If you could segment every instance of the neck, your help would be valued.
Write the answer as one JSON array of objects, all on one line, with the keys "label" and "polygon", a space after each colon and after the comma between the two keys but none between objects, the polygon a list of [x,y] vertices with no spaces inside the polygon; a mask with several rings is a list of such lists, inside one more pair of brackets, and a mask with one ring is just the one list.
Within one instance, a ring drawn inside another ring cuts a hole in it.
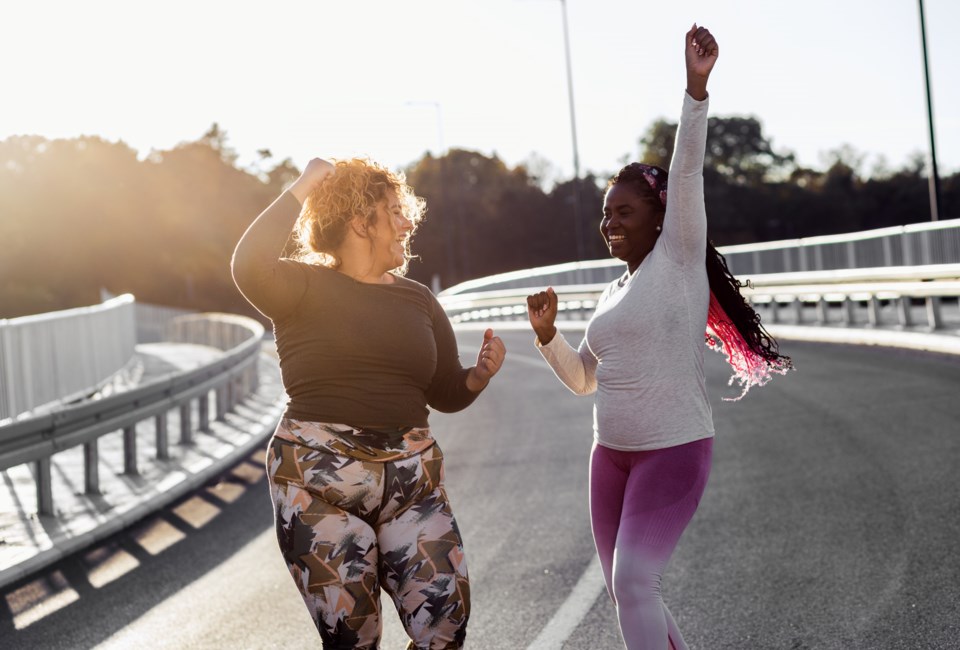
[{"label": "neck", "polygon": [[649,254],[652,248],[644,252],[638,259],[628,262],[628,269],[630,274],[633,275],[645,259]]},{"label": "neck", "polygon": [[341,273],[350,277],[360,282],[374,284],[384,284],[393,282],[393,276],[386,270],[379,268],[375,265],[374,260],[366,256],[348,255],[340,255],[341,264],[336,270]]}]

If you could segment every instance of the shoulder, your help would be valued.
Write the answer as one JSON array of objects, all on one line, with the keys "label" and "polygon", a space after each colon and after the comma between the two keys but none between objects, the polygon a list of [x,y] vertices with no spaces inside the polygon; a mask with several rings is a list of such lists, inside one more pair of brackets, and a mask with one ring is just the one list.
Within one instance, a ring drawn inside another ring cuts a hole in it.
[{"label": "shoulder", "polygon": [[394,274],[393,276],[395,285],[403,287],[420,292],[431,297],[435,297],[428,287],[419,282],[406,277]]},{"label": "shoulder", "polygon": [[390,291],[402,296],[407,300],[415,302],[422,306],[422,308],[434,315],[438,313],[444,313],[443,309],[438,300],[431,290],[423,284],[415,280],[402,276],[394,275],[394,281],[392,285],[388,285]]},{"label": "shoulder", "polygon": [[292,269],[296,269],[301,272],[307,277],[312,279],[314,277],[327,278],[338,274],[336,271],[328,267],[298,259],[292,258],[281,258],[280,263],[286,267]]}]

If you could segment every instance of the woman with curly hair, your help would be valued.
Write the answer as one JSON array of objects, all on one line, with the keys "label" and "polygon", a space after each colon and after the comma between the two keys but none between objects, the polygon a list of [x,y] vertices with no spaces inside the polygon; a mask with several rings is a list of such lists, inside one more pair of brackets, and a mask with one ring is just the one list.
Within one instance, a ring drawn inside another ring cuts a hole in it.
[{"label": "woman with curly hair", "polygon": [[608,184],[600,229],[611,255],[627,263],[627,271],[604,290],[578,350],[573,348],[555,328],[558,300],[552,288],[528,297],[528,317],[537,337],[536,344],[561,381],[575,394],[595,394],[594,439],[590,470],[590,508],[593,534],[608,591],[616,606],[623,639],[630,650],[680,650],[687,647],[661,596],[661,577],[673,551],[697,507],[709,476],[714,428],[704,383],[703,354],[705,332],[709,326],[708,344],[723,349],[744,389],[767,382],[771,372],[784,373],[791,365],[761,326],[757,315],[739,293],[740,284],[730,274],[722,257],[708,241],[702,177],[707,121],[707,81],[720,52],[715,39],[707,29],[694,25],[685,36],[687,85],[670,173],[649,165],[634,163],[623,168]]},{"label": "woman with curly hair", "polygon": [[[298,179],[253,222],[236,246],[232,266],[235,283],[247,299],[273,323],[288,405],[268,447],[267,466],[280,550],[327,649],[377,649],[381,633],[380,588],[390,593],[411,641],[409,648],[436,650],[462,648],[470,609],[469,587],[461,537],[444,488],[443,456],[428,427],[428,406],[443,412],[458,411],[470,405],[502,366],[506,350],[501,340],[486,330],[475,367],[462,368],[452,327],[435,297],[425,286],[403,277],[409,257],[409,240],[425,208],[402,177],[369,160],[353,159],[332,163],[314,158]],[[291,259],[282,256],[292,230],[299,249]]]}]

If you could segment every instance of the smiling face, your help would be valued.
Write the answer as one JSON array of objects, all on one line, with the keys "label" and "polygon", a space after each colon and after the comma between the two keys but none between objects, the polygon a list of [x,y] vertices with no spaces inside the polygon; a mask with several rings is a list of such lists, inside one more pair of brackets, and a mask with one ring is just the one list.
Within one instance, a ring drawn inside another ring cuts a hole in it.
[{"label": "smiling face", "polygon": [[627,263],[631,273],[635,272],[645,257],[653,248],[660,233],[657,228],[663,224],[664,208],[652,194],[639,192],[631,183],[620,182],[609,187],[604,200],[603,213],[600,229],[611,255]]},{"label": "smiling face", "polygon": [[376,221],[368,231],[371,243],[375,264],[385,272],[393,270],[403,265],[406,257],[408,239],[414,228],[413,223],[406,216],[396,192],[391,189],[385,192],[384,199],[378,202],[376,208]]}]

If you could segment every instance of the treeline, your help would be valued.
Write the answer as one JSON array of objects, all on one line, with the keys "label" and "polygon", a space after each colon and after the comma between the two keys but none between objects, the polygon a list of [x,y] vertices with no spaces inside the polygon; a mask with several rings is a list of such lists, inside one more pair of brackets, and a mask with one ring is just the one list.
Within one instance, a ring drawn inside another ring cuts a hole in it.
[{"label": "treeline", "polygon": [[[0,142],[0,317],[5,318],[97,303],[101,287],[115,294],[131,292],[141,301],[204,310],[253,313],[232,284],[228,266],[233,247],[248,224],[300,171],[288,160],[274,161],[269,150],[261,150],[259,163],[241,169],[223,131],[215,125],[199,139],[141,158],[129,146],[92,137],[50,140],[37,136],[16,136]],[[574,260],[579,256],[574,224],[580,222],[582,255],[589,259],[607,256],[597,231],[605,181],[613,170],[545,188],[536,164],[509,166],[496,157],[455,148],[440,158],[426,155],[405,169],[410,184],[427,200],[428,213],[415,238],[410,276],[429,285],[436,274],[443,288],[467,279],[505,271]],[[754,118],[731,117],[710,119],[705,179],[711,237],[718,245],[827,234],[927,220],[928,190],[920,159],[894,171],[877,170],[867,179],[860,171],[861,158],[849,149],[838,150],[826,171],[801,168],[790,153],[774,152]],[[640,142],[641,159],[668,167],[676,125],[663,121],[654,123]],[[941,219],[960,217],[960,173],[942,179]]]}]

